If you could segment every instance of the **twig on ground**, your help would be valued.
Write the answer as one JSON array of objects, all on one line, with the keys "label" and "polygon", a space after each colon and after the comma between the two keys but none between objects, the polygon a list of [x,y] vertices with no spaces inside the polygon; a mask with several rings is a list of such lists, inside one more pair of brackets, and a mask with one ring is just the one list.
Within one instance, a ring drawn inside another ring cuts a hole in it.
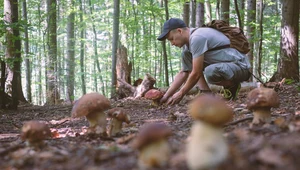
[{"label": "twig on ground", "polygon": [[239,123],[249,120],[252,120],[253,119],[252,115],[251,117],[248,117],[236,120],[228,123],[223,126],[225,127],[238,124]]},{"label": "twig on ground", "polygon": [[49,128],[55,128],[69,121],[70,120],[64,120],[63,122],[56,124]]}]

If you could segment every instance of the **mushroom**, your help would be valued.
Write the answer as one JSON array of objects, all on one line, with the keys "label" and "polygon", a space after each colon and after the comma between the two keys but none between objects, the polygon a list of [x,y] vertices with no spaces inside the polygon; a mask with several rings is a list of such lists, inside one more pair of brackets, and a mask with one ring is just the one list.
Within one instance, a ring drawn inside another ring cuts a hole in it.
[{"label": "mushroom", "polygon": [[261,87],[260,88],[256,88],[250,91],[247,97],[247,107],[248,109],[253,111],[254,118],[253,119],[252,123],[255,124],[262,122],[270,123],[271,121],[271,108],[274,107],[278,107],[280,103],[279,100],[278,95],[273,89]]},{"label": "mushroom", "polygon": [[21,130],[21,139],[25,141],[30,146],[40,146],[43,144],[43,140],[48,139],[46,138],[51,138],[51,133],[50,129],[47,124],[44,123],[39,121],[33,120],[31,121],[29,121],[25,122]]},{"label": "mushroom", "polygon": [[95,92],[83,95],[80,99],[76,101],[72,109],[71,113],[73,118],[75,118],[85,116],[89,122],[89,126],[88,133],[106,135],[106,114],[103,112],[107,110],[112,107],[111,106],[110,101],[104,96],[98,93]]},{"label": "mushroom", "polygon": [[107,113],[108,117],[111,118],[111,121],[108,128],[108,136],[114,136],[121,131],[122,127],[122,123],[125,122],[128,124],[130,123],[130,116],[126,113],[124,109],[120,108],[114,108],[107,111]]},{"label": "mushroom", "polygon": [[152,105],[154,106],[158,106],[159,104],[160,99],[163,97],[164,93],[162,91],[155,89],[151,89],[147,91],[144,96],[147,100],[148,99],[152,100]]},{"label": "mushroom", "polygon": [[170,157],[171,151],[171,149],[168,142],[167,137],[171,135],[172,133],[171,129],[166,125],[161,123],[152,123],[146,125],[141,129],[136,138],[133,144],[133,147],[139,150],[138,163],[139,168],[142,169],[147,169],[157,167],[163,167],[167,164]]},{"label": "mushroom", "polygon": [[191,130],[190,139],[187,144],[186,153],[187,164],[190,170],[208,169],[212,169],[216,167],[226,159],[228,154],[228,147],[225,139],[222,134],[222,126],[231,120],[233,116],[232,108],[226,105],[225,101],[212,95],[204,94],[197,97],[190,102],[188,112],[194,120]]}]

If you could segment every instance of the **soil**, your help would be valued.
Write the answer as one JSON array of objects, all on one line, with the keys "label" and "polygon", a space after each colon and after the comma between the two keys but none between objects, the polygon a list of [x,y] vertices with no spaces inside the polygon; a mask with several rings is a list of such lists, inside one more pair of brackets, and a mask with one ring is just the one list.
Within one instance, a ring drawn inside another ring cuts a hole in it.
[{"label": "soil", "polygon": [[[159,122],[164,123],[171,128],[173,133],[168,139],[172,152],[171,156],[165,167],[155,168],[161,170],[184,170],[188,169],[186,164],[185,155],[185,147],[189,137],[190,130],[194,120],[189,115],[187,110],[188,102],[196,96],[186,96],[180,104],[172,106],[152,106],[150,101],[143,98],[136,99],[128,98],[120,100],[112,101],[112,106],[124,108],[131,118],[131,124],[124,124],[122,133],[115,137],[104,137],[97,135],[87,135],[88,122],[84,117],[78,118],[71,118],[72,105],[40,106],[36,106],[27,104],[23,104],[19,106],[18,110],[0,110],[0,169],[7,170],[13,170],[17,169],[28,170],[42,170],[46,169],[57,170],[94,170],[98,169],[109,170],[135,170],[139,169],[137,164],[139,152],[131,146],[141,127],[147,123]],[[223,127],[224,136],[227,141],[229,148],[229,154],[227,160],[214,169],[227,170],[295,170],[300,169],[300,94],[298,90],[299,85],[283,85],[278,92],[280,99],[280,108],[272,108],[272,122],[263,124],[255,125],[251,124],[252,118],[252,112],[246,108],[246,98],[248,91],[241,92],[237,101],[226,101],[227,104],[233,108],[234,114],[234,120]],[[30,120],[38,120],[47,123],[51,129],[53,137],[44,141],[44,145],[37,147],[28,146],[27,143],[20,138],[20,133],[23,123]]]}]

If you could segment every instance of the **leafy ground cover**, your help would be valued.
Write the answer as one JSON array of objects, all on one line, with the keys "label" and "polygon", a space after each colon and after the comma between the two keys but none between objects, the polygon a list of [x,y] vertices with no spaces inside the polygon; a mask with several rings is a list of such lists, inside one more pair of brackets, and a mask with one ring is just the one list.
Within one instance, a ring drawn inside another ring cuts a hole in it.
[{"label": "leafy ground cover", "polygon": [[[89,123],[83,118],[71,119],[71,112],[72,106],[58,105],[60,106],[36,106],[25,104],[20,106],[17,111],[0,110],[0,169],[9,170],[18,169],[31,170],[35,169],[68,170],[93,170],[97,169],[114,170],[138,170],[137,160],[138,151],[132,148],[132,143],[141,126],[147,123],[156,122],[162,122],[172,128],[173,133],[168,140],[172,149],[172,155],[168,163],[167,167],[157,168],[163,170],[183,170],[187,169],[185,158],[185,149],[186,143],[189,139],[189,133],[193,121],[187,113],[187,104],[195,96],[187,96],[179,105],[173,106],[165,106],[155,107],[151,106],[151,101],[142,98],[133,100],[129,98],[115,101],[112,102],[113,107],[121,107],[131,116],[131,124],[125,124],[122,133],[116,137],[111,138],[85,135]],[[267,124],[252,126],[251,121],[252,112],[246,109],[245,101],[248,91],[240,92],[238,100],[226,102],[234,109],[234,121],[224,126],[224,135],[227,139],[230,150],[229,158],[216,169],[229,170],[283,170],[297,170],[300,166],[300,117],[300,95],[296,85],[283,85],[283,88],[278,92],[280,99],[280,107],[272,109],[272,122]],[[45,141],[45,146],[41,148],[36,148],[28,147],[20,138],[20,130],[24,122],[30,120],[38,120],[46,122],[56,136]]]}]

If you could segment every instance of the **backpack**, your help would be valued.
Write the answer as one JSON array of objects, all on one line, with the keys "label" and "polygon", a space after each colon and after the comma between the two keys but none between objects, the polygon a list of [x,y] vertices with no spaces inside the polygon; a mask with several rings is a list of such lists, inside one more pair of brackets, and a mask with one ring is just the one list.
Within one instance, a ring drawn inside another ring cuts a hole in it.
[{"label": "backpack", "polygon": [[210,51],[219,49],[223,48],[227,48],[229,47],[237,49],[240,52],[244,54],[247,54],[250,50],[249,43],[247,39],[244,34],[243,30],[241,28],[237,27],[233,27],[229,25],[226,21],[220,20],[214,20],[202,26],[203,27],[208,27],[213,28],[221,32],[229,38],[230,42],[230,46],[218,47],[214,48],[215,49],[210,49]]}]

